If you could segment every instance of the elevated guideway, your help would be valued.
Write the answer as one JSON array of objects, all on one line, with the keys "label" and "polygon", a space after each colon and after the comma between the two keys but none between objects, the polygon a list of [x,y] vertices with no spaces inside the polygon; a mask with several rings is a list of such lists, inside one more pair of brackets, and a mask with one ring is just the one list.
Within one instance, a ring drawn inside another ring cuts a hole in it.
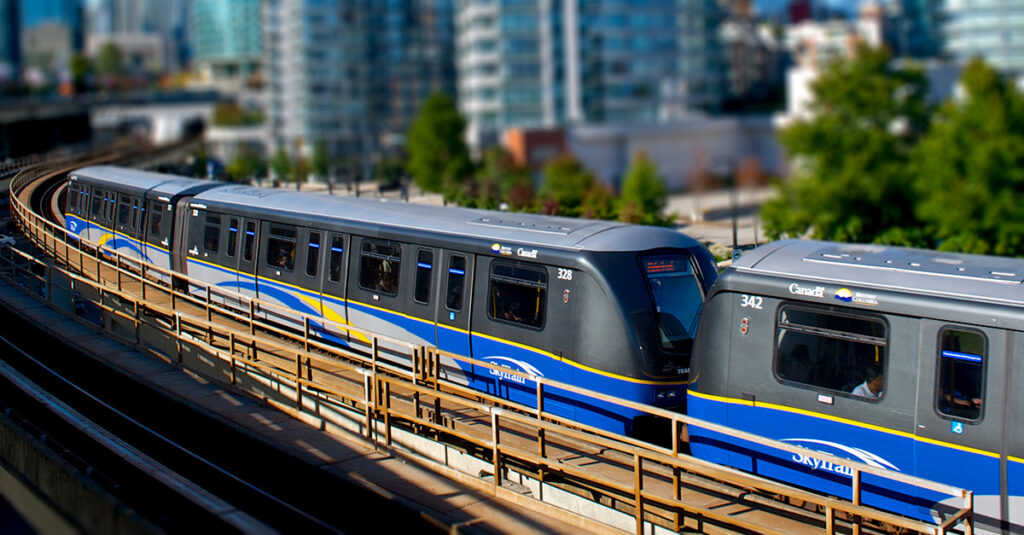
[{"label": "elevated guideway", "polygon": [[[696,530],[710,532],[800,533],[847,531],[858,533],[886,532],[896,529],[927,533],[944,532],[973,517],[970,491],[923,481],[818,452],[754,437],[694,419],[590,392],[590,396],[647,411],[664,419],[672,433],[667,446],[659,446],[586,427],[528,407],[444,381],[438,373],[440,358],[466,359],[428,347],[414,346],[339,324],[331,328],[351,333],[352,349],[333,347],[310,335],[310,323],[324,320],[305,316],[298,331],[265,322],[257,311],[273,311],[276,307],[144,265],[95,244],[69,242],[62,228],[29,208],[35,186],[55,174],[41,171],[19,175],[11,185],[13,209],[18,222],[47,258],[5,249],[0,256],[0,272],[6,280],[35,289],[34,298],[163,362],[223,385],[225,391],[245,394],[334,436],[360,436],[364,445],[390,458],[428,467],[481,495],[554,516],[563,523],[591,531],[620,530],[635,532]],[[685,454],[686,425],[696,425],[844,467],[852,474],[848,499],[822,496],[694,459]],[[945,512],[935,523],[919,522],[859,505],[860,480],[864,474],[933,489],[963,501],[963,508]],[[555,388],[586,392],[573,386],[523,375],[539,389]],[[86,302],[94,313],[76,316],[74,307]],[[180,291],[164,284],[174,276],[185,281]],[[474,366],[500,370],[489,363],[474,361]]]}]

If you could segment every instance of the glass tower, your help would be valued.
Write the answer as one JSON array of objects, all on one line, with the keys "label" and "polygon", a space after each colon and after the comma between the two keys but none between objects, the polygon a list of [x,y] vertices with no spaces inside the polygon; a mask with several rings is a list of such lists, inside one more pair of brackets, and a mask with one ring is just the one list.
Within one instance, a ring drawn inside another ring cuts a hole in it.
[{"label": "glass tower", "polygon": [[260,0],[192,0],[189,24],[191,35],[193,59],[203,68],[214,72],[215,78],[218,74],[230,77],[239,76],[247,76],[255,71],[262,59],[262,27],[260,11]]},{"label": "glass tower", "polygon": [[539,128],[578,124],[630,123],[648,124],[672,121],[695,109],[714,108],[723,100],[722,72],[716,40],[717,26],[723,14],[717,0],[456,0],[458,90],[460,107],[469,120],[470,139],[477,145],[494,144],[501,131],[511,127]]},{"label": "glass tower", "polygon": [[946,54],[959,62],[965,62],[975,56],[979,56],[999,70],[1007,74],[1019,76],[1024,75],[1024,0],[946,0],[943,15],[944,50]]},{"label": "glass tower", "polygon": [[340,2],[329,0],[265,0],[263,4],[265,73],[268,87],[268,113],[273,144],[309,154],[314,143],[323,142],[331,157],[355,157],[400,144],[421,103],[434,90],[454,95],[452,0],[355,0]]}]

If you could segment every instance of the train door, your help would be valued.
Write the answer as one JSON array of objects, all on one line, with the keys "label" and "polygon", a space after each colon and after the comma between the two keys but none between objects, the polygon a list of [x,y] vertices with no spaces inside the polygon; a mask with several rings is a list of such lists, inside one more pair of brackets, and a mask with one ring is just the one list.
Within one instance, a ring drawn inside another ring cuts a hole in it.
[{"label": "train door", "polygon": [[142,258],[142,249],[138,245],[138,236],[137,229],[140,212],[138,198],[120,192],[117,196],[117,210],[114,225],[115,235],[113,247],[126,258]]},{"label": "train door", "polygon": [[[1019,432],[1024,426],[1024,410],[1008,410],[1006,430],[1018,430],[1008,434],[1006,454],[1006,489],[1003,510],[1008,512],[1007,521],[1014,531],[1024,533],[1024,433]],[[1014,331],[1011,335],[1012,355],[1009,359],[1010,366],[1005,375],[1005,385],[1024,385],[1024,333]],[[1007,407],[1024,407],[1024,389],[1007,387]]]},{"label": "train door", "polygon": [[258,298],[258,291],[256,274],[256,261],[258,257],[259,231],[259,220],[246,217],[238,217],[238,222],[240,250],[237,256],[237,283],[236,287],[239,293],[254,298]]},{"label": "train door", "polygon": [[[928,320],[922,322],[916,428],[916,475],[925,479],[942,482],[974,491],[975,523],[985,530],[999,531],[999,519],[1007,516],[1001,498],[1005,477],[1005,423],[1006,381],[1007,331]],[[930,503],[945,498],[939,494],[920,490],[925,502]],[[944,505],[947,511],[958,509],[963,503],[958,499],[950,499]]]},{"label": "train door", "polygon": [[348,315],[346,303],[346,285],[348,268],[346,251],[348,244],[346,235],[334,232],[325,233],[321,248],[323,252],[322,257],[321,298],[324,317],[332,323],[325,323],[323,335],[327,339],[337,343],[347,344],[351,339],[351,333],[338,326],[348,324]]},{"label": "train door", "polygon": [[[472,356],[470,330],[471,311],[473,306],[472,291],[474,255],[440,249],[437,260],[438,286],[439,290],[436,302],[436,347],[440,350],[467,357]],[[469,363],[451,361],[442,370],[448,379],[467,385],[475,372]]]},{"label": "train door", "polygon": [[[187,258],[188,258],[188,223],[191,212],[189,204],[191,199],[186,197],[178,200],[174,213],[173,226],[173,239],[172,266],[173,270],[184,274],[188,274]],[[198,215],[198,209],[195,214]]]},{"label": "train door", "polygon": [[302,328],[302,322],[298,316],[288,313],[291,310],[307,313],[316,313],[309,302],[303,299],[302,294],[299,288],[302,282],[299,235],[300,227],[290,224],[268,221],[261,221],[259,252],[255,259],[259,300],[277,305],[260,310],[262,315],[268,319],[297,328]]},{"label": "train door", "polygon": [[170,235],[173,215],[173,206],[166,200],[156,199],[147,201],[146,215],[143,225],[142,239],[145,243],[143,251],[149,262],[164,269],[171,269],[170,259],[171,255]]}]

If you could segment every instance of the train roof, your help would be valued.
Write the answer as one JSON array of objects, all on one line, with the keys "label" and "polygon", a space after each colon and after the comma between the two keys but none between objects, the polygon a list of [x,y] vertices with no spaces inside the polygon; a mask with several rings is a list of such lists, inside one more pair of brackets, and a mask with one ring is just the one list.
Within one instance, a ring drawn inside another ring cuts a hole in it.
[{"label": "train roof", "polygon": [[913,294],[950,296],[968,300],[1024,306],[1024,259],[954,253],[881,245],[836,243],[804,240],[784,240],[765,245],[743,255],[732,267],[736,272],[759,274],[788,279],[810,280]]},{"label": "train roof", "polygon": [[79,179],[86,179],[93,184],[109,186],[118,189],[129,188],[142,192],[150,192],[158,196],[173,197],[179,195],[194,194],[207,189],[215,188],[224,184],[210,181],[175,175],[151,172],[115,166],[89,166],[73,171],[70,175]]},{"label": "train roof", "polygon": [[561,217],[397,202],[384,200],[306,193],[277,189],[258,188],[249,186],[228,186],[202,192],[194,198],[193,202],[268,209],[308,220],[311,224],[320,221],[328,226],[339,219],[358,224],[402,230],[415,230],[494,242],[527,243],[534,246],[599,251],[645,250],[660,247],[700,247],[696,241],[683,234],[668,229],[612,222]]}]

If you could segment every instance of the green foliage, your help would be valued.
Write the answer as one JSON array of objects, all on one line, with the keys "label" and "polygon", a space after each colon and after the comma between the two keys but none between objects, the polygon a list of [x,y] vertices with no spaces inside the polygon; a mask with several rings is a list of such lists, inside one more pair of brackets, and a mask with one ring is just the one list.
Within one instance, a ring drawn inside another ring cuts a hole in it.
[{"label": "green foliage", "polygon": [[266,164],[256,151],[245,149],[238,152],[225,169],[231,180],[237,182],[249,182],[253,177],[265,174]]},{"label": "green foliage", "polygon": [[84,91],[87,77],[94,72],[94,66],[92,60],[87,56],[80,52],[74,52],[69,60],[69,69],[76,91],[80,92]]},{"label": "green foliage", "polygon": [[124,64],[123,55],[119,47],[114,42],[108,42],[103,44],[98,54],[96,62],[96,69],[99,74],[107,76],[118,76],[122,74],[124,70]]},{"label": "green foliage", "polygon": [[262,124],[264,119],[262,112],[255,110],[243,110],[237,103],[231,102],[223,102],[215,105],[213,115],[212,121],[214,125],[228,127],[249,126]]},{"label": "green foliage", "polygon": [[314,175],[321,179],[325,179],[328,175],[330,164],[330,160],[327,154],[325,143],[322,141],[318,141],[314,144],[311,162],[311,167]]},{"label": "green foliage", "polygon": [[774,239],[787,235],[856,242],[891,241],[913,244],[917,222],[910,207],[913,203],[911,155],[918,140],[926,129],[930,114],[925,102],[927,81],[918,69],[893,65],[888,51],[861,46],[852,60],[830,63],[813,87],[815,98],[811,119],[798,121],[781,133],[781,140],[794,162],[795,174],[789,181],[780,185],[778,198],[765,204],[762,213],[766,234]]},{"label": "green foliage", "polygon": [[278,147],[270,160],[270,167],[274,174],[277,180],[288,180],[288,179],[292,173],[292,161],[284,147]]},{"label": "green foliage", "polygon": [[410,127],[407,138],[407,148],[409,155],[409,170],[418,186],[426,191],[443,192],[450,198],[459,196],[464,177],[468,176],[471,169],[469,151],[463,139],[466,123],[449,97],[436,92],[425,101],[418,116]]},{"label": "green foliage", "polygon": [[962,75],[963,99],[945,103],[939,111],[929,131],[918,146],[915,159],[918,178],[915,189],[921,200],[916,207],[916,213],[934,241],[928,244],[943,250],[987,254],[1024,256],[1024,96],[989,66],[977,58],[967,65]]},{"label": "green foliage", "polygon": [[583,167],[577,159],[570,155],[563,155],[554,159],[545,166],[543,173],[544,179],[539,193],[543,204],[542,211],[546,213],[573,216],[579,215],[584,196],[597,182],[592,173]]},{"label": "green foliage", "polygon": [[511,156],[501,148],[495,147],[486,151],[481,167],[475,175],[473,182],[467,185],[473,190],[473,205],[480,208],[493,209],[499,208],[504,201],[512,210],[524,210],[530,208],[533,203],[533,188],[528,172],[524,169],[517,167]]},{"label": "green foliage", "polygon": [[653,225],[669,225],[672,221],[662,215],[666,202],[666,193],[663,182],[659,177],[657,167],[644,152],[640,151],[635,155],[622,186],[621,203],[619,214],[619,219],[623,221]]}]

